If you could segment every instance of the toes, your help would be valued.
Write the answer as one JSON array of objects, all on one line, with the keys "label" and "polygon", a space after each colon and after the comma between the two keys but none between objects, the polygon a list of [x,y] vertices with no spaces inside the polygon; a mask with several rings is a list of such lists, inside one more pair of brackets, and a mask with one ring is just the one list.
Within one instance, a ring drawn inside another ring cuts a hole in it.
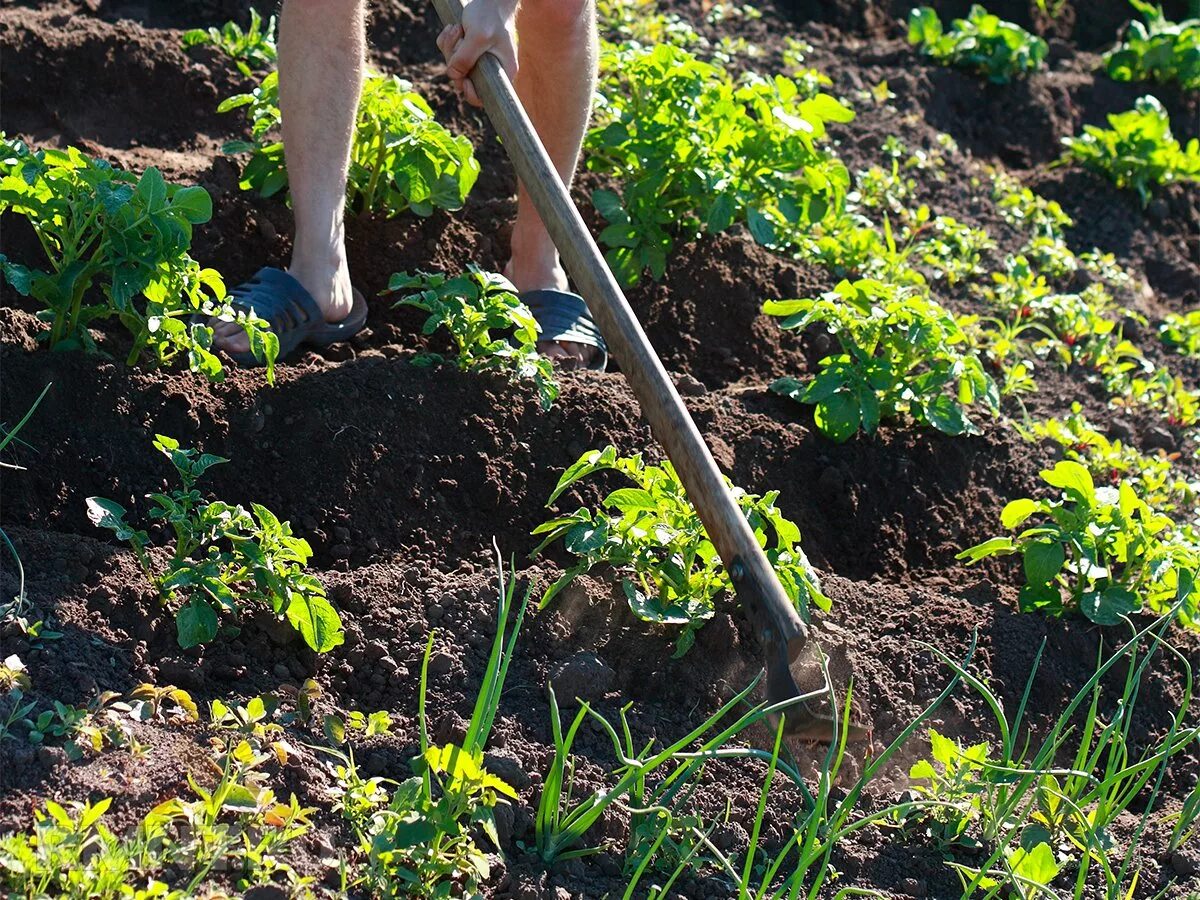
[{"label": "toes", "polygon": [[586,368],[596,357],[598,349],[590,345],[568,341],[553,342],[552,341],[538,343],[538,349],[541,354],[554,362],[557,367],[567,370]]},{"label": "toes", "polygon": [[208,321],[213,330],[213,346],[217,349],[232,353],[245,353],[249,351],[249,340],[243,328],[236,323],[224,321],[217,319],[213,319]]}]

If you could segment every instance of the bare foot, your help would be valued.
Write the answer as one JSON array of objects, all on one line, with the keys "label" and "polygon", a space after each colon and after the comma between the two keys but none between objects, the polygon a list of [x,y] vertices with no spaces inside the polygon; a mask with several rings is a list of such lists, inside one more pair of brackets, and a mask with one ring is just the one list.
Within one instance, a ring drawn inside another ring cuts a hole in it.
[{"label": "bare foot", "polygon": [[[591,345],[568,341],[539,341],[537,347],[539,352],[559,367],[570,370],[588,367],[598,357],[599,349]],[[550,270],[522,270],[510,259],[503,271],[504,276],[510,280],[519,292],[545,289],[568,290],[568,281],[565,272],[560,265],[556,265]]]},{"label": "bare foot", "polygon": [[[331,323],[341,321],[351,312],[353,304],[353,292],[346,263],[342,261],[338,265],[327,267],[322,271],[315,271],[310,268],[294,264],[288,270],[312,296],[322,311],[325,321]],[[209,323],[214,331],[214,347],[232,353],[244,353],[249,351],[249,342],[243,328],[236,323],[211,319]]]}]

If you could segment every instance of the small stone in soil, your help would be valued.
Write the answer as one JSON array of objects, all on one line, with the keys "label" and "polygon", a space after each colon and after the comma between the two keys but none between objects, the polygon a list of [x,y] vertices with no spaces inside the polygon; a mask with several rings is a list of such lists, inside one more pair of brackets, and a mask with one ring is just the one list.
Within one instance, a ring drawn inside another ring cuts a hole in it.
[{"label": "small stone in soil", "polygon": [[568,660],[551,676],[550,683],[560,702],[571,702],[578,698],[585,701],[601,700],[611,688],[615,679],[615,672],[592,652],[584,651],[576,654]]},{"label": "small stone in soil", "polygon": [[485,757],[485,766],[490,772],[518,790],[522,790],[530,785],[531,781],[529,776],[524,770],[518,760],[509,754],[487,753]]},{"label": "small stone in soil", "polygon": [[898,888],[906,895],[914,897],[925,897],[927,893],[927,887],[924,881],[914,878],[908,878],[901,881]]},{"label": "small stone in soil", "polygon": [[1170,860],[1171,866],[1175,873],[1182,877],[1190,877],[1200,872],[1200,850],[1179,849],[1173,853]]}]

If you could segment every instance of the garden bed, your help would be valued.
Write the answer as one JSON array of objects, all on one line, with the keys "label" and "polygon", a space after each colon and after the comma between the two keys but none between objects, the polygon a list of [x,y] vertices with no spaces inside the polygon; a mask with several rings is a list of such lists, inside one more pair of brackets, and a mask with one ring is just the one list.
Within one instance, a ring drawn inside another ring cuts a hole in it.
[{"label": "garden bed", "polygon": [[[11,426],[49,383],[53,386],[7,457],[27,470],[4,472],[3,525],[23,559],[33,611],[64,636],[36,647],[15,630],[0,636],[0,659],[15,653],[27,664],[35,698],[85,706],[100,691],[126,692],[142,682],[184,687],[198,703],[236,701],[315,678],[321,712],[389,710],[393,733],[365,741],[357,752],[367,774],[404,778],[415,750],[418,677],[427,634],[437,629],[429,700],[436,740],[461,737],[485,663],[496,616],[493,538],[525,582],[545,586],[562,570],[566,557],[527,559],[546,500],[563,470],[591,447],[661,455],[620,372],[561,374],[562,394],[549,412],[525,389],[498,378],[412,364],[417,353],[447,348],[420,334],[421,315],[377,297],[394,271],[502,267],[516,183],[481,112],[461,107],[440,77],[432,12],[392,1],[373,4],[370,28],[374,63],[411,80],[446,125],[472,139],[484,170],[460,213],[353,219],[347,225],[351,275],[371,301],[369,328],[349,343],[287,360],[270,388],[261,372],[232,369],[218,386],[188,372],[125,367],[121,333],[100,334],[111,359],[37,349],[33,302],[7,289],[0,317],[1,418]],[[797,525],[834,605],[812,630],[880,745],[890,742],[951,679],[929,645],[961,659],[977,634],[976,669],[1015,709],[1042,641],[1047,643],[1026,712],[1033,734],[1041,734],[1125,631],[1016,613],[1019,564],[1007,559],[968,569],[954,555],[999,532],[999,512],[1009,498],[1039,495],[1038,471],[1059,458],[1055,446],[1027,442],[1002,420],[986,421],[980,435],[952,437],[896,421],[838,446],[818,433],[810,410],[768,391],[773,378],[810,372],[822,352],[759,312],[763,299],[814,296],[837,281],[827,270],[770,254],[739,228],[675,250],[664,281],[636,286],[628,297],[681,389],[722,470],[748,491],[780,490],[779,506]],[[1173,185],[1147,208],[1097,177],[1051,167],[1061,138],[1128,106],[1141,91],[1096,76],[1097,51],[1126,15],[1095,15],[1070,2],[1054,36],[1050,70],[1005,88],[927,64],[905,43],[895,4],[765,2],[762,19],[728,24],[764,51],[753,65],[767,71],[782,54],[781,33],[802,34],[839,96],[886,80],[896,98],[835,129],[840,154],[852,172],[876,163],[887,135],[930,149],[941,131],[957,139],[940,179],[921,183],[923,203],[992,233],[1001,255],[1017,242],[979,186],[987,163],[1007,168],[1072,215],[1071,248],[1108,250],[1150,286],[1137,301],[1150,321],[1200,306],[1200,191]],[[236,165],[218,151],[223,141],[243,137],[241,115],[217,115],[216,103],[248,84],[214,50],[182,51],[180,31],[243,17],[242,3],[201,0],[171,4],[98,0],[5,6],[0,16],[6,131],[39,146],[71,146],[135,170],[157,165],[170,180],[203,185],[214,197],[214,220],[197,228],[192,254],[234,283],[289,256],[290,213],[284,203],[239,191]],[[600,827],[613,850],[546,870],[528,853],[539,787],[553,753],[545,683],[586,650],[601,660],[595,706],[609,715],[632,702],[635,739],[675,740],[757,673],[757,645],[729,599],[683,659],[671,659],[673,636],[634,619],[615,580],[598,571],[525,625],[491,742],[522,794],[501,832],[506,854],[488,884],[493,897],[621,896],[623,817],[613,813]],[[184,651],[131,553],[89,523],[84,498],[108,496],[144,517],[147,493],[164,488],[170,467],[150,446],[156,432],[232,460],[212,471],[205,488],[233,503],[262,502],[313,544],[315,568],[342,614],[347,642],[320,657],[266,620],[248,619],[238,637]],[[163,799],[183,793],[208,754],[205,726],[138,725],[143,757],[118,749],[74,763],[58,748],[0,742],[0,831],[24,830],[39,803],[114,796],[113,821],[129,824]],[[871,827],[843,842],[832,857],[844,885],[928,898],[957,896],[961,884],[932,843]],[[1081,371],[1047,371],[1039,392],[1024,399],[1031,416],[1066,415],[1077,400],[1097,427],[1141,447],[1178,453],[1185,472],[1197,473],[1194,432],[1166,423],[1150,409],[1113,410]],[[330,886],[319,860],[351,839],[328,802],[329,773],[317,766],[272,766],[277,793],[318,808],[317,826],[292,864]],[[763,769],[723,763],[708,770],[700,806],[713,817],[732,811],[721,835],[730,850],[744,849]],[[1183,673],[1164,660],[1143,685],[1133,730],[1135,747],[1161,740],[1184,694]],[[1137,897],[1184,896],[1200,884],[1166,853],[1160,822],[1141,845]],[[934,716],[934,728],[967,744],[997,737],[980,697],[962,686]],[[929,749],[922,732],[869,789],[865,806],[883,807],[905,789],[909,765]],[[577,747],[588,787],[605,787],[614,763],[608,737],[585,728]],[[1196,785],[1200,745],[1175,758],[1161,788],[1168,812]],[[780,845],[799,795],[778,790],[767,818],[767,844]],[[1180,139],[1196,136],[1196,95],[1163,95]],[[5,255],[31,259],[37,243],[22,221],[3,220]],[[1148,328],[1142,349],[1200,387],[1200,364],[1165,353]],[[675,885],[681,897],[727,897],[723,881],[698,874]],[[575,191],[586,218],[599,223],[587,195],[605,179],[586,172]],[[1172,638],[1199,664],[1200,639],[1177,628]],[[1028,3],[995,10],[1032,26]],[[815,767],[824,750],[799,744],[796,758]],[[18,579],[6,556],[2,592],[15,595]],[[865,747],[854,746],[845,777],[857,775]]]}]

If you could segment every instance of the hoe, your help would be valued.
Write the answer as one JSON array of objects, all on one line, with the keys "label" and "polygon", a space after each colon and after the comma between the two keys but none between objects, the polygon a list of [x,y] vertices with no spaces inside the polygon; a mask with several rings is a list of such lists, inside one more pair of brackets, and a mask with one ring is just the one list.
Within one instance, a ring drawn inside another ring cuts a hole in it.
[{"label": "hoe", "polygon": [[[811,709],[806,699],[822,693],[801,694],[791,670],[807,641],[807,628],[783,589],[746,520],[727,487],[708,448],[593,239],[535,131],[498,59],[490,53],[482,55],[470,77],[515,169],[560,252],[565,267],[586,301],[655,435],[669,457],[722,560],[764,653],[767,678],[766,698],[769,705],[787,704],[783,713],[785,735],[808,740],[831,742],[838,740],[838,722]],[[459,24],[462,10],[461,0],[432,0],[443,24]],[[850,737],[865,737],[867,729],[851,725]]]}]

